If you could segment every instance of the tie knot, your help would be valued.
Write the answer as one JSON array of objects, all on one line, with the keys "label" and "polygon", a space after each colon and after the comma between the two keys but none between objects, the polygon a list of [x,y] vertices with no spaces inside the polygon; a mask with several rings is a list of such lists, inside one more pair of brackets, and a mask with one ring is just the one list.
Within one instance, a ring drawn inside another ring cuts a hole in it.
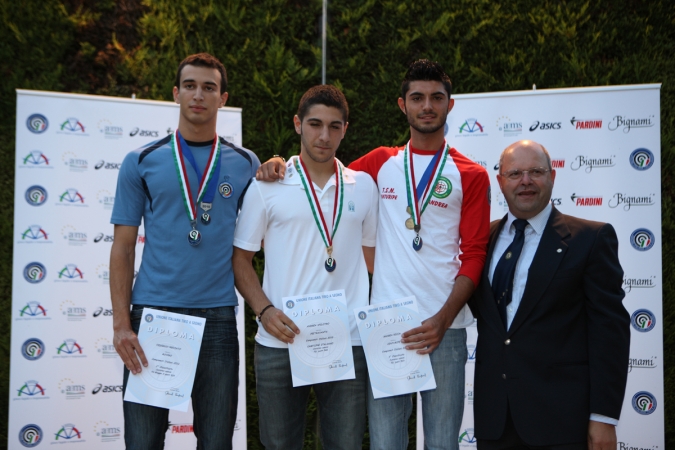
[{"label": "tie knot", "polygon": [[513,224],[515,228],[518,232],[523,232],[526,227],[528,224],[527,220],[521,219],[518,219],[514,220]]}]

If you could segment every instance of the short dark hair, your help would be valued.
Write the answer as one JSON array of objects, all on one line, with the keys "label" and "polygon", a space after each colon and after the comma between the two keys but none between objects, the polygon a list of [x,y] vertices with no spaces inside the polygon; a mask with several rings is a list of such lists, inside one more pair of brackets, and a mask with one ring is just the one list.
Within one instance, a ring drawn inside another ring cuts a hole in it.
[{"label": "short dark hair", "polygon": [[217,69],[221,75],[220,90],[221,95],[226,92],[227,86],[227,74],[224,65],[215,57],[207,53],[198,53],[186,57],[180,64],[178,68],[175,80],[175,86],[180,89],[180,79],[182,70],[186,65],[190,65],[198,67],[204,67]]},{"label": "short dark hair", "polygon": [[415,81],[440,81],[444,86],[450,99],[452,92],[452,84],[450,79],[442,67],[438,62],[433,62],[426,59],[421,59],[414,62],[409,66],[401,86],[401,96],[404,100],[409,89],[410,82]]},{"label": "short dark hair", "polygon": [[306,91],[300,100],[297,113],[298,118],[302,121],[312,106],[319,104],[336,108],[342,113],[344,123],[348,122],[349,109],[347,101],[343,93],[336,87],[332,85],[317,85]]}]

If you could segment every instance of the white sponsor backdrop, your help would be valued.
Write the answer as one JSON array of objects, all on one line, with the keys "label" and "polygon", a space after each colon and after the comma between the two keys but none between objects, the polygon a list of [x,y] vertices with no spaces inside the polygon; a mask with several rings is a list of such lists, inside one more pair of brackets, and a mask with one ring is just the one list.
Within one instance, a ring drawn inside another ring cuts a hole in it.
[{"label": "white sponsor backdrop", "polygon": [[[588,88],[556,89],[480,94],[457,95],[455,106],[448,117],[445,134],[449,143],[459,151],[485,167],[491,179],[491,219],[501,219],[508,209],[496,179],[500,152],[510,144],[521,139],[531,139],[544,145],[550,153],[557,173],[552,198],[554,205],[565,214],[611,223],[616,230],[619,241],[619,256],[624,272],[625,308],[632,317],[630,359],[626,364],[628,379],[623,407],[617,432],[619,448],[664,448],[662,305],[660,137],[660,84]],[[473,429],[473,386],[476,328],[471,326],[468,330],[468,355],[464,420],[458,437],[460,448],[476,447]],[[418,449],[423,448],[420,409],[418,409]]]},{"label": "white sponsor backdrop", "polygon": [[[45,447],[57,443],[63,448],[122,449],[124,428],[121,387],[123,365],[112,345],[112,315],[108,281],[110,248],[113,238],[113,228],[110,221],[120,163],[128,152],[167,135],[178,125],[178,105],[166,102],[17,90],[16,163],[9,425],[8,448]],[[166,437],[166,449],[196,448],[196,440],[192,432],[192,412],[180,413],[172,411]],[[245,381],[243,336],[243,303],[237,314],[240,341],[239,406],[234,440],[235,448],[246,449]],[[218,118],[218,134],[241,146],[241,109],[221,108]],[[136,269],[140,266],[144,232],[141,226],[136,255]]]}]

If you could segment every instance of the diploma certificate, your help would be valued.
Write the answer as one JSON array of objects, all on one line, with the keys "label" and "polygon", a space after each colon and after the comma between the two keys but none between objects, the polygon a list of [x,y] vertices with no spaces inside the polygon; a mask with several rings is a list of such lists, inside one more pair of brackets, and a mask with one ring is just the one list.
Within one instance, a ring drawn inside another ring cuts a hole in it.
[{"label": "diploma certificate", "polygon": [[283,311],[300,328],[300,334],[295,336],[294,343],[288,345],[290,358],[293,387],[355,378],[349,321],[344,290],[338,290],[283,298]]},{"label": "diploma certificate", "polygon": [[413,328],[420,326],[421,322],[415,296],[354,309],[357,324],[364,348],[374,399],[437,388],[428,354],[420,355],[414,350],[405,350],[405,344],[401,344],[401,334]]},{"label": "diploma certificate", "polygon": [[139,342],[144,350],[149,365],[136,375],[129,374],[124,400],[153,406],[182,411],[188,410],[206,319],[148,308],[144,308],[138,335]]}]

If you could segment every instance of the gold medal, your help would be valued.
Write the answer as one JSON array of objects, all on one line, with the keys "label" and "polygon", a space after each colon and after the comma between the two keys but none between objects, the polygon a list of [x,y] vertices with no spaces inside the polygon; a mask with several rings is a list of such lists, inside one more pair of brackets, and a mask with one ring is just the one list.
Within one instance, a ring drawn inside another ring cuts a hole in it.
[{"label": "gold medal", "polygon": [[414,223],[412,218],[408,218],[405,222],[405,224],[406,228],[411,230],[414,229]]}]

